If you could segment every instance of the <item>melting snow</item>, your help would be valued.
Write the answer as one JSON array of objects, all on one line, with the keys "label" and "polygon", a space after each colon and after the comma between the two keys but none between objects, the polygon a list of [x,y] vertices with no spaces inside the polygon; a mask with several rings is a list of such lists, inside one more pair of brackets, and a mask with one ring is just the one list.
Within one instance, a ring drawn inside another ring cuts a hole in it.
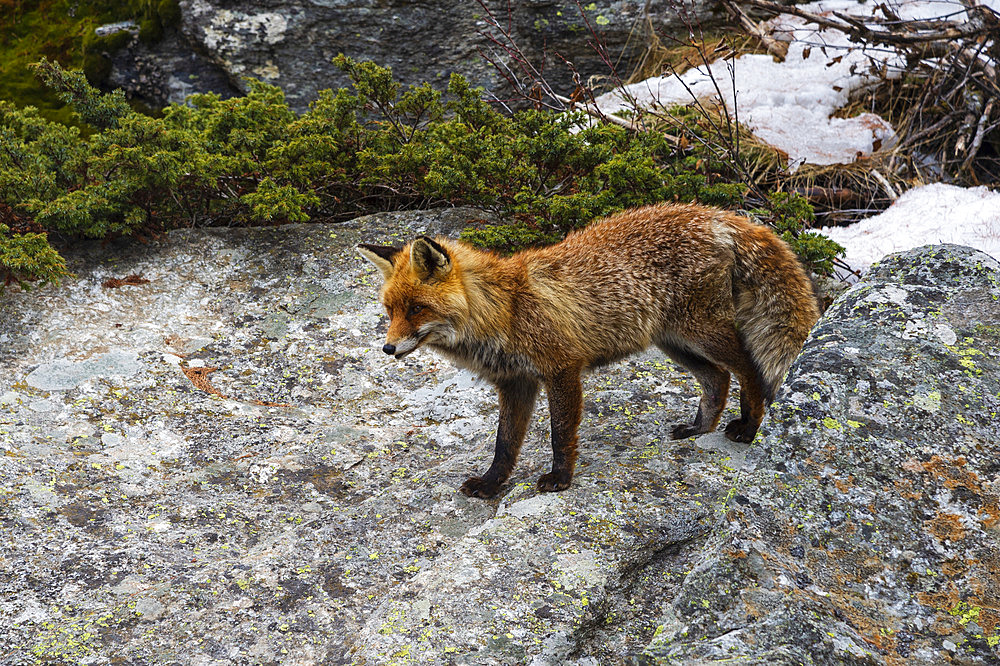
[{"label": "melting snow", "polygon": [[991,191],[985,187],[965,188],[938,183],[915,188],[906,192],[888,209],[882,213],[846,227],[829,227],[818,230],[848,249],[845,260],[853,269],[863,272],[886,254],[902,251],[929,244],[952,243],[976,248],[1000,260],[1000,193]]},{"label": "melting snow", "polygon": [[[779,39],[791,40],[785,62],[777,62],[768,54],[750,54],[686,71],[679,76],[654,77],[598,97],[597,105],[605,114],[632,108],[629,97],[645,108],[692,102],[692,98],[724,100],[727,109],[757,136],[787,154],[792,169],[803,163],[822,164],[849,163],[895,141],[892,125],[875,114],[866,113],[850,118],[833,118],[832,114],[847,103],[852,92],[880,82],[883,70],[888,78],[898,76],[905,59],[892,49],[851,43],[845,34],[833,29],[822,29],[798,17],[780,15],[766,24]],[[965,9],[959,2],[916,0],[893,5],[893,10],[902,19],[960,18]],[[846,0],[823,0],[800,6],[807,11],[832,18],[835,11],[862,17],[875,15],[881,2]],[[1000,0],[989,0],[988,4],[1000,6]]]}]

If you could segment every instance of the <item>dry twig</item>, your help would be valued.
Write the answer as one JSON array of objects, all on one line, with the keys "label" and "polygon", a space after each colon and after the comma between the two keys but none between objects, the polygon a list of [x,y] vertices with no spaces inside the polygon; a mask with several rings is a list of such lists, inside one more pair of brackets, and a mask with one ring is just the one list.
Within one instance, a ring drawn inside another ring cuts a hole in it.
[{"label": "dry twig", "polygon": [[728,12],[737,19],[741,26],[748,32],[755,37],[760,40],[770,54],[776,57],[780,61],[784,61],[787,55],[788,48],[788,44],[775,39],[763,28],[759,24],[755,22],[737,5],[731,0],[723,0],[723,5]]}]

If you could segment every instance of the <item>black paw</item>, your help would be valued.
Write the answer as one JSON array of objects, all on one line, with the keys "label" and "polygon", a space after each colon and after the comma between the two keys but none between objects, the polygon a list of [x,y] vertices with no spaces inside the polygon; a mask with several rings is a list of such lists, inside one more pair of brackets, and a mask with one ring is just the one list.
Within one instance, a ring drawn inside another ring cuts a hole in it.
[{"label": "black paw", "polygon": [[537,486],[538,490],[545,492],[561,491],[567,489],[571,484],[572,474],[550,472],[543,475],[538,479]]},{"label": "black paw", "polygon": [[737,419],[730,422],[726,427],[725,432],[725,436],[729,439],[736,442],[748,443],[752,442],[756,435],[759,426],[743,420],[744,419]]},{"label": "black paw", "polygon": [[471,477],[464,482],[460,489],[461,492],[467,496],[488,499],[497,495],[500,489],[501,484],[485,480],[481,477]]},{"label": "black paw", "polygon": [[700,430],[691,425],[679,424],[672,429],[671,438],[675,440],[683,439],[700,434]]}]

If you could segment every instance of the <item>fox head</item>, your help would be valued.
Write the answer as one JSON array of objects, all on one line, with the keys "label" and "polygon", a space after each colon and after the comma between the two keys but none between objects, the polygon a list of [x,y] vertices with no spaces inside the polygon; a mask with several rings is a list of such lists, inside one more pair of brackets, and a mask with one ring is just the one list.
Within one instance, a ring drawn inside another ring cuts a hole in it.
[{"label": "fox head", "polygon": [[414,351],[424,343],[453,345],[457,338],[457,328],[467,307],[459,271],[452,255],[444,245],[424,235],[402,248],[362,244],[358,246],[358,251],[381,271],[384,281],[379,297],[391,319],[383,351],[400,359]]}]

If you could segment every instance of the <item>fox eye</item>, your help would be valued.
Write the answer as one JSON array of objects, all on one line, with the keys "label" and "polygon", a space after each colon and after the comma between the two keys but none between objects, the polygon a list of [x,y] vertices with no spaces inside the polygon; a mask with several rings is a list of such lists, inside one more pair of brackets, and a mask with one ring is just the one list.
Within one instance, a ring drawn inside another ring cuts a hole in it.
[{"label": "fox eye", "polygon": [[423,305],[411,305],[406,316],[410,317],[414,316],[418,314],[425,309]]}]

